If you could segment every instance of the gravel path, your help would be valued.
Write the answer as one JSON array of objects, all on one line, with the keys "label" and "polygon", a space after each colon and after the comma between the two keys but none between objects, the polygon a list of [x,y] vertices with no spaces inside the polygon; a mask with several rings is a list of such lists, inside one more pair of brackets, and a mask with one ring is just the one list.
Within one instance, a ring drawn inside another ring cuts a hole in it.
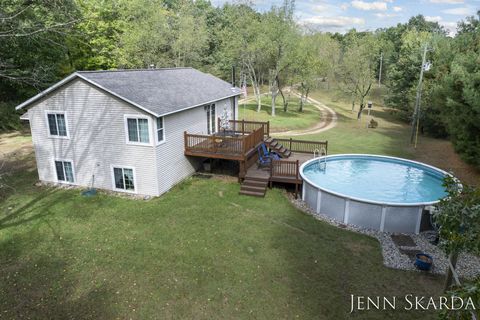
[{"label": "gravel path", "polygon": [[[299,199],[295,199],[292,195],[288,195],[289,199],[298,209],[332,225],[356,232],[364,234],[377,238],[381,245],[384,265],[390,268],[423,272],[419,270],[414,266],[413,261],[407,254],[400,252],[400,250],[417,250],[428,254],[433,257],[434,262],[431,273],[438,274],[445,274],[448,266],[448,259],[440,248],[430,243],[433,235],[432,232],[424,232],[417,235],[409,234],[416,246],[403,247],[405,246],[397,246],[392,239],[392,234],[341,223],[323,214],[318,214],[309,208],[307,204]],[[480,276],[480,257],[469,254],[461,254],[458,259],[456,270],[460,277],[471,279]]]}]

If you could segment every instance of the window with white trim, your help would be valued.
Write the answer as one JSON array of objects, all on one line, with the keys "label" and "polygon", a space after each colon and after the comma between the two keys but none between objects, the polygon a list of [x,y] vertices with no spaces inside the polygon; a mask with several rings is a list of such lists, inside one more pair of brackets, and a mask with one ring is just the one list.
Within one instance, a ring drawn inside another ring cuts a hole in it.
[{"label": "window with white trim", "polygon": [[118,189],[128,191],[134,191],[135,189],[135,185],[134,178],[133,169],[129,168],[115,167],[113,167],[113,169],[115,188]]},{"label": "window with white trim", "polygon": [[126,117],[127,124],[127,128],[128,132],[127,133],[129,142],[140,143],[146,143],[146,144],[150,143],[148,123],[148,118],[132,117]]},{"label": "window with white trim", "polygon": [[57,181],[61,182],[74,183],[74,177],[73,166],[71,162],[69,161],[57,161],[56,159],[55,163],[55,167],[57,176]]},{"label": "window with white trim", "polygon": [[164,123],[164,118],[162,117],[158,117],[156,120],[157,128],[156,126],[157,134],[157,143],[160,143],[164,141],[165,140]]},{"label": "window with white trim", "polygon": [[60,113],[48,112],[47,115],[50,136],[54,136],[67,137],[67,131],[66,118],[64,113]]}]

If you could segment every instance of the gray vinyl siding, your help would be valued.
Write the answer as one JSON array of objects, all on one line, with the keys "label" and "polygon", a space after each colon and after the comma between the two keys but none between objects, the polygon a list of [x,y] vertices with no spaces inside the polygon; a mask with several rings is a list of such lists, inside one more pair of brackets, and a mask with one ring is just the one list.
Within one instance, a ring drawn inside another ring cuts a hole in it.
[{"label": "gray vinyl siding", "polygon": [[[54,164],[54,159],[61,159],[72,160],[75,173],[75,184],[83,186],[90,186],[92,178],[95,173],[95,187],[105,189],[113,189],[112,172],[111,165],[135,167],[135,181],[136,193],[147,195],[159,195],[158,191],[155,146],[155,142],[150,146],[126,145],[126,136],[124,122],[124,114],[130,114],[150,117],[151,136],[154,140],[154,119],[150,115],[95,88],[82,80],[74,80],[38,102],[28,110],[28,114],[32,132],[32,138],[36,155],[39,179],[48,182],[57,182]],[[57,111],[65,111],[70,139],[63,139],[48,137],[49,130],[45,114],[46,110]]]},{"label": "gray vinyl siding", "polygon": [[[156,147],[157,155],[158,173],[159,193],[161,194],[167,191],[173,186],[192,174],[198,169],[201,164],[202,158],[188,157],[184,156],[184,132],[200,134],[207,134],[207,116],[203,106],[172,114],[164,117],[165,137],[165,143]],[[232,99],[229,98],[215,102],[216,118],[217,120],[225,107],[232,118],[233,112]]]}]

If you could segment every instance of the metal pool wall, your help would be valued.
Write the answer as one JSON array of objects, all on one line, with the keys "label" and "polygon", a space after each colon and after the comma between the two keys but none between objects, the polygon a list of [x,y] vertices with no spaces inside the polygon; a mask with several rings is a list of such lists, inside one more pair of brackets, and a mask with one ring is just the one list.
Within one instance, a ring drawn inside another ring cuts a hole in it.
[{"label": "metal pool wall", "polygon": [[419,233],[421,224],[423,210],[426,205],[399,205],[385,204],[358,200],[328,192],[317,187],[304,180],[303,187],[302,198],[315,212],[324,214],[340,222],[358,226],[387,232],[410,233]]}]

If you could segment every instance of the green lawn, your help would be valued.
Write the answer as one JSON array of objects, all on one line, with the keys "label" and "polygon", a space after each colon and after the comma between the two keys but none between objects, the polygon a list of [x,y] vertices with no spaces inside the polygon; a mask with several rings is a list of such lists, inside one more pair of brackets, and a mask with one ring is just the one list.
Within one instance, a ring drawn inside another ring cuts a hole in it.
[{"label": "green lawn", "polygon": [[439,294],[443,279],[414,272],[405,272],[388,269],[383,266],[379,244],[375,239],[330,226],[296,210],[278,189],[269,190],[265,199],[238,196],[239,183],[216,179],[191,178],[162,197],[147,201],[126,199],[105,195],[89,198],[81,197],[78,191],[33,186],[37,173],[31,169],[18,172],[9,179],[16,189],[0,202],[0,309],[0,318],[11,319],[291,319],[388,319],[436,318],[434,313],[371,312],[349,315],[350,294],[400,296],[410,293],[424,295]]},{"label": "green lawn", "polygon": [[239,104],[239,118],[242,119],[254,121],[270,121],[270,132],[277,132],[307,128],[313,126],[316,122],[320,121],[320,111],[310,104],[305,104],[303,113],[298,111],[299,105],[299,98],[292,96],[289,101],[287,112],[284,112],[283,107],[283,103],[281,97],[277,97],[276,113],[276,117],[271,117],[271,98],[263,96],[262,99],[262,108],[260,112],[257,112],[257,105],[254,99],[245,104]]},{"label": "green lawn", "polygon": [[351,105],[350,101],[341,99],[333,91],[317,90],[309,96],[320,101],[336,111],[338,119],[337,127],[318,134],[301,136],[301,139],[310,140],[329,140],[329,153],[366,153],[390,155],[411,158],[413,150],[409,144],[410,131],[408,125],[399,121],[386,109],[377,106],[380,105],[374,99],[374,109],[371,114],[378,123],[378,128],[374,129],[367,129],[367,124],[371,117],[367,116],[366,110],[361,120],[356,120],[358,107],[353,113],[351,110]]}]

